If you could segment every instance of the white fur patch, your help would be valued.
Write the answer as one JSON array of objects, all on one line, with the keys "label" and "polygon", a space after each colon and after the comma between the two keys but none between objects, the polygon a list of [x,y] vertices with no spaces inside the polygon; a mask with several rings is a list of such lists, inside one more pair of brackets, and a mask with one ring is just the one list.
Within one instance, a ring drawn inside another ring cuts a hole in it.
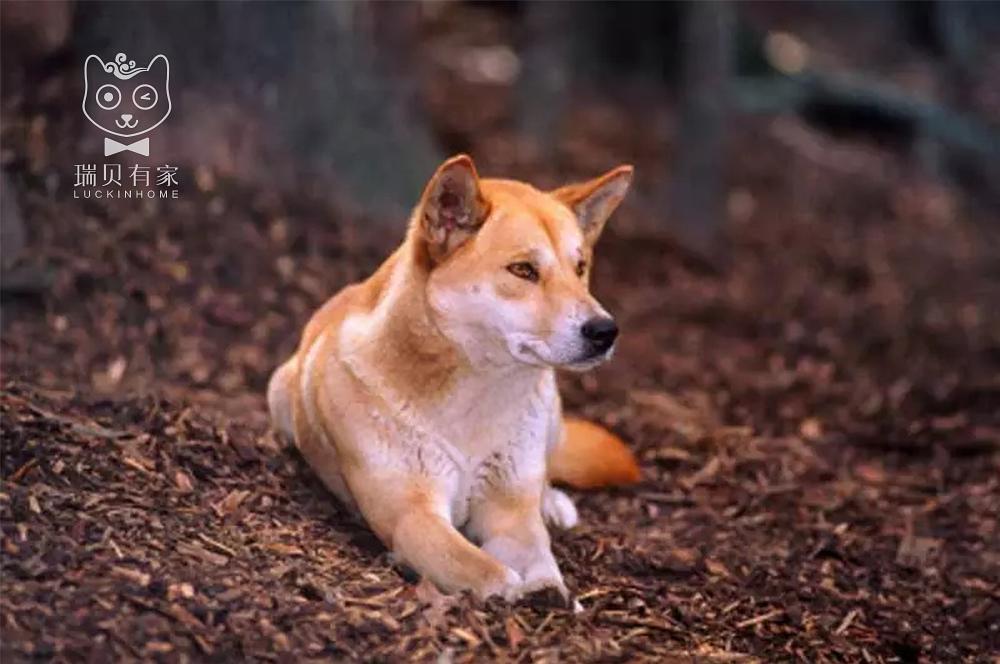
[{"label": "white fur patch", "polygon": [[545,489],[542,501],[542,514],[545,521],[552,526],[563,529],[573,528],[579,521],[578,512],[571,498],[564,492],[550,486]]}]

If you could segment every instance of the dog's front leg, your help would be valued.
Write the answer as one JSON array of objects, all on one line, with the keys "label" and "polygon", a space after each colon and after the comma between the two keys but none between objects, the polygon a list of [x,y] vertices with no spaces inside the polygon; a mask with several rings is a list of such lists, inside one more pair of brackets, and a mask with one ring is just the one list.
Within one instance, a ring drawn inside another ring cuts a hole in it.
[{"label": "dog's front leg", "polygon": [[519,595],[545,588],[554,588],[567,598],[569,594],[552,552],[550,539],[542,517],[541,508],[542,480],[535,483],[513,487],[489,487],[472,503],[468,531],[470,535],[482,543],[483,549],[520,574],[523,580]]},{"label": "dog's front leg", "polygon": [[469,541],[453,526],[448,517],[447,502],[441,491],[430,483],[407,477],[366,477],[360,482],[351,482],[359,508],[374,531],[402,562],[446,591],[471,590],[482,598],[498,594],[512,600],[523,582],[519,574]]}]

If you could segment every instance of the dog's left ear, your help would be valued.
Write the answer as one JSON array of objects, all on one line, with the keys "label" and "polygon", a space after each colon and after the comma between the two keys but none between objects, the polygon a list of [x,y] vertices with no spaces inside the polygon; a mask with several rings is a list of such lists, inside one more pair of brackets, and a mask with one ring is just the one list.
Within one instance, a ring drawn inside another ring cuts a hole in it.
[{"label": "dog's left ear", "polygon": [[624,198],[630,186],[634,169],[631,165],[621,165],[599,177],[586,182],[564,186],[552,192],[553,196],[570,207],[577,217],[586,240],[591,245],[597,240],[607,220]]},{"label": "dog's left ear", "polygon": [[464,154],[450,158],[439,167],[425,188],[417,213],[418,231],[427,248],[429,256],[434,263],[439,263],[474,236],[489,215],[489,206],[480,189],[477,171],[471,158]]}]

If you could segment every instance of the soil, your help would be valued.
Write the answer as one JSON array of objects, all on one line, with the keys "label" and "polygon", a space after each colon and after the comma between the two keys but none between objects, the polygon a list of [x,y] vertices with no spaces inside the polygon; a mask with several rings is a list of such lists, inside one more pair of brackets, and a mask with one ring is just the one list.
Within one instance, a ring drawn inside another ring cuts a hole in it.
[{"label": "soil", "polygon": [[[1000,654],[1000,234],[995,218],[951,189],[915,175],[905,155],[852,141],[822,155],[857,154],[848,170],[780,139],[810,131],[765,120],[743,120],[734,129],[726,259],[694,258],[669,240],[667,219],[655,207],[627,204],[598,248],[595,292],[624,329],[616,359],[593,373],[562,377],[567,410],[606,424],[627,440],[642,463],[643,481],[628,489],[576,494],[582,524],[554,536],[554,552],[583,611],[575,613],[541,596],[513,605],[440,594],[396,565],[370,532],[337,507],[295,451],[281,446],[268,428],[263,393],[269,373],[289,352],[310,312],[337,289],[370,273],[403,234],[402,222],[387,230],[300,192],[276,191],[192,174],[177,201],[77,201],[52,193],[21,136],[33,136],[31,109],[5,121],[6,163],[28,230],[40,286],[4,296],[0,515],[3,589],[0,605],[4,661],[330,659],[445,661],[496,660],[990,662]],[[577,176],[603,161],[609,145],[638,145],[643,131],[623,109],[582,111],[565,139],[564,158],[575,166],[557,173],[520,168],[521,177]],[[482,173],[500,172],[492,149],[504,136],[486,135],[472,146]],[[660,173],[670,145],[658,145],[637,162],[638,173]]]}]

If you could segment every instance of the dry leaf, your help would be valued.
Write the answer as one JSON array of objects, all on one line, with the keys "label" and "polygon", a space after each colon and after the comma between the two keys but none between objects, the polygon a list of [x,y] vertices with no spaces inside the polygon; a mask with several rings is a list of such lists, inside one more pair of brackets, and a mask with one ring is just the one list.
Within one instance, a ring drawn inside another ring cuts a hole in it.
[{"label": "dry leaf", "polygon": [[512,616],[508,616],[505,620],[505,627],[507,638],[509,645],[512,649],[517,649],[524,640],[525,638],[525,634],[517,622]]},{"label": "dry leaf", "polygon": [[190,599],[194,597],[194,589],[192,585],[188,583],[181,583],[177,584],[169,584],[167,591],[167,600],[174,601],[181,598],[186,599]]},{"label": "dry leaf", "polygon": [[415,589],[415,596],[421,603],[426,605],[423,613],[429,624],[434,625],[440,624],[444,619],[445,615],[450,607],[454,603],[454,599],[442,593],[438,589],[432,582],[424,577],[417,585]]},{"label": "dry leaf", "polygon": [[128,581],[142,587],[147,587],[151,582],[151,575],[140,571],[114,565],[111,569],[111,574],[117,577]]},{"label": "dry leaf", "polygon": [[729,578],[732,576],[730,572],[726,566],[720,562],[712,559],[705,559],[705,566],[711,575],[720,577]]},{"label": "dry leaf", "polygon": [[896,561],[901,565],[915,569],[923,569],[929,566],[933,559],[937,558],[943,544],[943,540],[932,538],[906,535],[901,540],[897,550]]},{"label": "dry leaf", "polygon": [[819,439],[823,436],[823,429],[819,420],[815,418],[807,418],[801,422],[799,429],[800,435],[806,440],[811,441],[815,441]]},{"label": "dry leaf", "polygon": [[177,470],[174,475],[174,482],[176,486],[181,492],[188,493],[194,490],[193,484],[191,478],[184,472],[180,470]]},{"label": "dry leaf", "polygon": [[231,492],[222,500],[213,507],[219,516],[224,516],[233,513],[250,494],[251,492],[247,490],[235,490]]},{"label": "dry leaf", "polygon": [[872,464],[858,464],[854,470],[857,477],[863,481],[872,484],[883,484],[886,480],[886,474],[884,470],[880,465]]},{"label": "dry leaf", "polygon": [[681,484],[689,491],[699,484],[708,480],[715,476],[718,472],[721,466],[720,457],[716,456],[710,459],[704,466],[692,475],[681,480]]}]

